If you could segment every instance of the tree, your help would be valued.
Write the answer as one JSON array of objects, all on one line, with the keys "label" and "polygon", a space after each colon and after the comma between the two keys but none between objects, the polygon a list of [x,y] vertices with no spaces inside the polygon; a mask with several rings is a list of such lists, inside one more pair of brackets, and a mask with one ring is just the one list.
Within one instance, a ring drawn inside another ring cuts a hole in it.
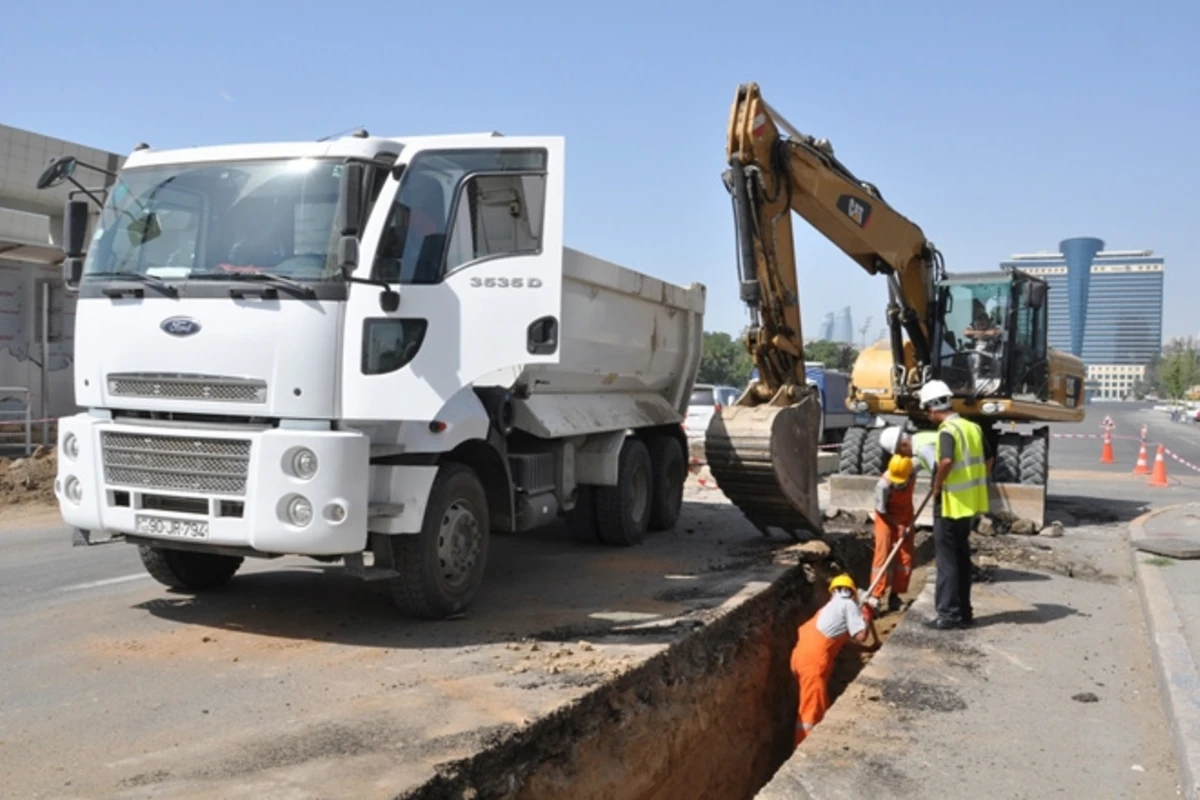
[{"label": "tree", "polygon": [[751,360],[743,344],[724,332],[705,332],[703,336],[702,351],[697,382],[740,387],[747,383],[753,367]]},{"label": "tree", "polygon": [[805,344],[805,360],[813,362],[822,363],[827,367],[832,369],[849,370],[853,365],[859,353],[853,346],[827,340],[818,340]]},{"label": "tree", "polygon": [[1163,356],[1155,371],[1158,385],[1167,398],[1174,400],[1183,399],[1190,389],[1200,382],[1200,356],[1192,338],[1174,340],[1168,344]]}]

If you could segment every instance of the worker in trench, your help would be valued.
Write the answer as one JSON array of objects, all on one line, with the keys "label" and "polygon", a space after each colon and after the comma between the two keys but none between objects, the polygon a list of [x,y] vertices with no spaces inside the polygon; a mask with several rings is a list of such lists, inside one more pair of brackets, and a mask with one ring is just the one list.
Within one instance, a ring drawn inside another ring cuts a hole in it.
[{"label": "worker in trench", "polygon": [[[914,560],[913,538],[914,506],[913,501],[915,478],[913,459],[897,453],[890,458],[887,469],[877,482],[874,498],[874,550],[871,575],[872,585],[863,613],[869,621],[887,611],[899,611],[903,606],[900,595],[908,591]],[[889,565],[889,557],[898,544],[899,548]]]},{"label": "worker in trench", "polygon": [[865,618],[858,604],[856,584],[848,574],[839,574],[832,579],[829,586],[831,596],[828,602],[799,628],[797,643],[791,655],[791,670],[799,684],[799,704],[795,730],[795,745],[799,745],[813,728],[822,720],[829,706],[828,685],[837,656],[847,642],[870,652],[877,651],[881,643],[873,621]]}]

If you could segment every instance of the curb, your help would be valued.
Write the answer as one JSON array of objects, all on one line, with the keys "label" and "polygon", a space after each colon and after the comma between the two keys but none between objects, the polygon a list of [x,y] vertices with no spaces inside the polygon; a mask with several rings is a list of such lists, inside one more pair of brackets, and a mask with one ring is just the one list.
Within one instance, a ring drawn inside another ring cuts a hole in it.
[{"label": "curb", "polygon": [[1200,674],[1183,632],[1183,626],[1168,588],[1157,568],[1143,564],[1138,557],[1139,551],[1132,545],[1136,539],[1145,538],[1145,523],[1162,514],[1181,508],[1185,503],[1148,512],[1129,523],[1131,558],[1144,616],[1149,632],[1163,707],[1167,718],[1179,768],[1182,796],[1190,800],[1200,800]]}]

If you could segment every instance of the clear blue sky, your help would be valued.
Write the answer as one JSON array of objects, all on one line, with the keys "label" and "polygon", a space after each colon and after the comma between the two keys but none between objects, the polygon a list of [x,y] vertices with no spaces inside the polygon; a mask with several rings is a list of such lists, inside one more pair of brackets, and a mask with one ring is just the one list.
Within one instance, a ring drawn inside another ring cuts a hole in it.
[{"label": "clear blue sky", "polygon": [[[495,130],[510,134],[559,134],[567,136],[567,241],[574,247],[677,282],[701,281],[709,286],[709,328],[737,332],[747,318],[736,296],[732,217],[720,179],[728,109],[739,82],[757,81],[768,100],[803,131],[832,139],[839,157],[863,179],[872,181],[944,251],[950,271],[987,270],[1012,253],[1054,248],[1066,236],[1099,235],[1111,249],[1152,248],[1167,259],[1166,337],[1200,331],[1196,238],[1200,236],[1196,139],[1200,110],[1200,3],[1057,0],[1050,2],[804,2],[743,4],[700,2],[355,2],[78,2],[15,3],[6,11],[0,65],[0,119],[12,125],[123,153],[142,140],[159,148],[245,141],[315,138],[361,124],[380,136]],[[887,290],[802,223],[797,229],[805,327],[812,336],[823,313],[850,304],[857,326],[873,315],[872,338],[881,326]]]}]

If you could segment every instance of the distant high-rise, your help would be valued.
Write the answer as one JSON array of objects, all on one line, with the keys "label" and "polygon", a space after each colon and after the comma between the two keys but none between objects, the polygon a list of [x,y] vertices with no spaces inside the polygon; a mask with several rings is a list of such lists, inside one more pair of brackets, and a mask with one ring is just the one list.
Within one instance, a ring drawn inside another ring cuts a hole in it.
[{"label": "distant high-rise", "polygon": [[1048,336],[1051,347],[1076,354],[1084,360],[1092,396],[1098,399],[1121,399],[1128,395],[1134,383],[1143,378],[1146,364],[1161,350],[1165,259],[1154,256],[1152,250],[1105,251],[1103,241],[1089,236],[1061,241],[1058,252],[1016,255],[1000,264],[1004,268],[1016,268],[1047,280],[1050,292]]},{"label": "distant high-rise", "polygon": [[851,308],[847,306],[837,313],[833,329],[832,340],[842,344],[852,345],[854,341],[854,332],[851,315]]},{"label": "distant high-rise", "polygon": [[828,312],[822,319],[820,324],[817,339],[823,341],[832,340],[834,324],[834,316],[833,312]]}]

